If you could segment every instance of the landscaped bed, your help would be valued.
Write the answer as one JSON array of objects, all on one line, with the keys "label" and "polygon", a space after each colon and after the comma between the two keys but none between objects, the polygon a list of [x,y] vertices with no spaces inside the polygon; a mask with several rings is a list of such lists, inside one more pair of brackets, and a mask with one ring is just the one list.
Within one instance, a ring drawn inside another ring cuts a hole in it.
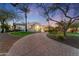
[{"label": "landscaped bed", "polygon": [[56,34],[58,33],[49,33],[47,36],[50,38],[60,42],[71,46],[77,48],[79,48],[79,33],[67,33],[67,36],[64,40],[63,34],[61,33]]}]

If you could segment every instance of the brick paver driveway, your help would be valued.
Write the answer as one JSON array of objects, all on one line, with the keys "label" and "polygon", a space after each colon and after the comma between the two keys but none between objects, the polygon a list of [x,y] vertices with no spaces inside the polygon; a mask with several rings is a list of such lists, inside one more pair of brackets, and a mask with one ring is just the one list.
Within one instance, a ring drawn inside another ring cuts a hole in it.
[{"label": "brick paver driveway", "polygon": [[62,55],[66,56],[69,55],[67,56],[73,55],[71,56],[77,55],[75,56],[79,55],[79,49],[77,49],[73,47],[63,44],[54,40],[50,39],[46,36],[46,33],[35,33],[37,34],[33,34],[25,37],[19,40],[14,44],[10,50],[7,55],[10,55],[8,56],[12,55],[16,55],[23,56],[23,55],[30,56],[34,56],[32,55],[37,56],[45,56],[43,55],[48,56],[64,56]]},{"label": "brick paver driveway", "polygon": [[10,35],[7,33],[0,33],[0,55],[3,53],[7,53],[9,49],[10,49],[14,42],[18,40],[20,38],[18,37],[14,37]]}]

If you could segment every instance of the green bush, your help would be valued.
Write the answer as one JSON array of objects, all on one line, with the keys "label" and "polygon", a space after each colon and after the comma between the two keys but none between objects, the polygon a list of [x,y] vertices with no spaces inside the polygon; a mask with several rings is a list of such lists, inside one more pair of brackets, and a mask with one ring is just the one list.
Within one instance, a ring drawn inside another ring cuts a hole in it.
[{"label": "green bush", "polygon": [[64,36],[57,36],[57,40],[62,41],[64,41]]},{"label": "green bush", "polygon": [[57,34],[55,31],[55,34],[53,33],[50,34],[49,32],[48,36],[49,38],[54,39],[60,41],[64,41],[64,36],[61,34]]}]

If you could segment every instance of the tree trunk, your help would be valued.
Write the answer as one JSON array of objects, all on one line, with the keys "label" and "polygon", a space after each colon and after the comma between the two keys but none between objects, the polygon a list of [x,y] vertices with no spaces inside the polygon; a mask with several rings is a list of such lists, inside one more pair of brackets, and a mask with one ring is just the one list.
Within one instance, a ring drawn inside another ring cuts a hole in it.
[{"label": "tree trunk", "polygon": [[27,13],[25,11],[25,30],[27,33]]},{"label": "tree trunk", "polygon": [[50,32],[51,31],[50,28],[50,24],[49,20],[47,20],[48,24],[48,31]]},{"label": "tree trunk", "polygon": [[64,39],[66,39],[67,33],[66,35],[66,30],[64,30]]},{"label": "tree trunk", "polygon": [[66,38],[67,34],[66,34],[68,27],[64,26],[63,30],[64,36],[64,40]]},{"label": "tree trunk", "polygon": [[4,21],[6,20],[2,20],[1,25],[2,30],[1,33],[4,33],[5,28],[4,27]]},{"label": "tree trunk", "polygon": [[64,31],[64,37],[66,37],[66,31]]},{"label": "tree trunk", "polygon": [[13,24],[13,31],[17,30],[16,29],[16,26],[14,22]]},{"label": "tree trunk", "polygon": [[3,27],[1,33],[4,33],[4,29]]},{"label": "tree trunk", "polygon": [[15,31],[16,29],[15,18],[13,21],[13,29],[11,30]]}]

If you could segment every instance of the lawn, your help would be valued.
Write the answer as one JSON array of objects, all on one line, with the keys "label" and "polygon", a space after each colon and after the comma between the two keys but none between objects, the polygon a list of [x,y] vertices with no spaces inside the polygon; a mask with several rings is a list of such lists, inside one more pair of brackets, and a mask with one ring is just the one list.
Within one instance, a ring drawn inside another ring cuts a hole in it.
[{"label": "lawn", "polygon": [[20,37],[22,37],[33,33],[31,32],[10,32],[9,34],[13,36]]},{"label": "lawn", "polygon": [[[66,36],[73,36],[78,37],[79,36],[79,32],[75,32],[73,33],[69,32],[65,33],[68,35]],[[52,34],[54,36],[64,36],[62,32],[57,32],[59,33],[49,33]]]},{"label": "lawn", "polygon": [[56,34],[58,33],[50,33],[47,35],[48,37],[57,41],[71,46],[79,49],[79,33],[75,33],[77,32],[73,33],[67,33],[67,35],[66,39],[63,38],[63,34],[62,33]]},{"label": "lawn", "polygon": [[73,33],[67,33],[68,36],[74,36],[78,37],[79,36],[79,32],[75,32]]}]

